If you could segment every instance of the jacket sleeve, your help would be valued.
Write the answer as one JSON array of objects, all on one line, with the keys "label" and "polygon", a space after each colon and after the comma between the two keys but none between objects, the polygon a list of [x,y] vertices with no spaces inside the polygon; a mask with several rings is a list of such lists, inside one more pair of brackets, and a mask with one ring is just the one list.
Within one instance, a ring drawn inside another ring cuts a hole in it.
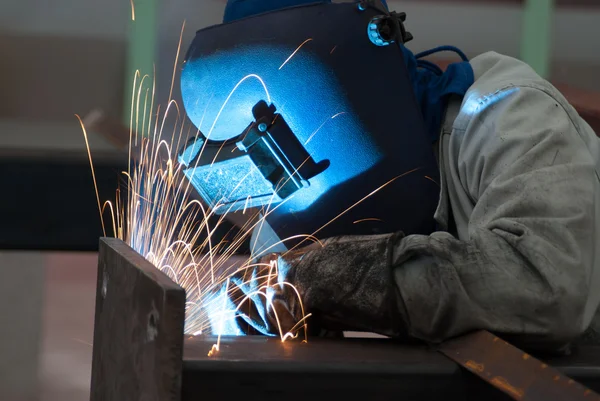
[{"label": "jacket sleeve", "polygon": [[475,112],[462,130],[454,130],[448,144],[449,165],[446,174],[453,213],[466,216],[465,222],[456,221],[465,228],[460,239],[445,232],[437,232],[428,236],[410,235],[396,243],[393,250],[392,269],[410,335],[428,341],[436,342],[476,329],[486,329],[519,340],[565,344],[581,333],[587,324],[583,316],[590,289],[590,279],[595,267],[594,246],[596,231],[595,199],[598,183],[592,158],[569,114],[553,97],[541,90],[530,87],[519,87],[497,94],[496,100]]}]

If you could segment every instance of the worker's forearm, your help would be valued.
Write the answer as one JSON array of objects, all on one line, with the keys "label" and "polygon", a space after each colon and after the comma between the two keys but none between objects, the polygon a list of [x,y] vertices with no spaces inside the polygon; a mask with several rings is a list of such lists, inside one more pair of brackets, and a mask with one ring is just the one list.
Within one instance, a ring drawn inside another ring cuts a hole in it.
[{"label": "worker's forearm", "polygon": [[[568,262],[566,258],[553,255],[553,244],[547,244],[546,253],[521,251],[508,237],[518,228],[516,223],[506,223],[514,225],[503,230],[478,230],[470,241],[460,241],[448,233],[440,232],[428,236],[414,235],[405,237],[394,235],[336,238],[328,241],[323,248],[310,252],[304,256],[290,279],[297,284],[310,310],[325,321],[347,329],[371,331],[394,337],[411,337],[433,342],[439,342],[472,330],[485,329],[495,332],[553,345],[568,341],[578,334],[583,300],[586,291],[583,271],[573,271],[565,275],[563,270],[556,268],[556,263]],[[524,247],[540,250],[540,238],[530,232],[517,239]]]},{"label": "worker's forearm", "polygon": [[[578,334],[585,296],[585,275],[581,269],[564,270],[567,266],[566,257],[556,259],[552,244],[540,248],[541,238],[529,233],[518,237],[509,231],[518,232],[520,228],[516,222],[505,231],[480,229],[474,232],[470,241],[461,241],[446,233],[435,233],[430,236],[411,236],[404,238],[396,249],[394,254],[395,280],[406,308],[410,335],[427,341],[436,342],[477,329],[484,329],[509,335],[516,340],[524,339],[555,344],[571,341]],[[519,250],[521,246],[548,252],[532,252],[529,256]]]}]

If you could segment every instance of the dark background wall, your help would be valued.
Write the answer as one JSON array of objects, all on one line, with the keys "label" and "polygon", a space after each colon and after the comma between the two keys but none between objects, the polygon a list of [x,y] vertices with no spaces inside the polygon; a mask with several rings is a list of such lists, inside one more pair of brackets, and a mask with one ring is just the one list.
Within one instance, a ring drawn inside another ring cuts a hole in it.
[{"label": "dark background wall", "polygon": [[[74,114],[84,115],[97,107],[116,120],[121,119],[131,10],[129,0],[20,0],[0,2],[0,194],[0,248],[30,247],[93,249],[100,234],[94,195],[82,134]],[[407,0],[390,2],[391,7],[408,13],[408,28],[416,36],[410,47],[417,51],[443,44],[456,44],[471,56],[490,50],[514,56],[519,56],[521,31],[522,3],[517,0],[492,1]],[[559,1],[552,33],[552,80],[580,88],[600,92],[600,80],[596,77],[600,67],[600,10],[594,1],[566,1]],[[196,30],[220,22],[225,0],[158,0],[155,50],[159,103],[167,100],[181,25],[186,21],[182,47],[184,53]],[[90,143],[97,162],[102,200],[111,198],[118,184],[118,172],[125,167],[124,155],[100,135],[90,132]],[[175,99],[179,92],[175,84]]]}]

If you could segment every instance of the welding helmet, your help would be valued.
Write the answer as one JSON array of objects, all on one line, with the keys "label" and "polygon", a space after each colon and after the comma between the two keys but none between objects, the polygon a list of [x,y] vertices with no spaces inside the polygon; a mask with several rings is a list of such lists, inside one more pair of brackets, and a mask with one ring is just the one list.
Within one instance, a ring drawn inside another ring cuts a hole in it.
[{"label": "welding helmet", "polygon": [[400,45],[412,37],[404,28],[405,14],[392,12],[379,0],[340,3],[297,1],[303,4],[253,15],[198,31],[187,53],[181,75],[181,89],[185,111],[200,133],[190,139],[179,155],[185,174],[204,201],[215,209],[216,214],[260,209],[266,223],[260,227],[279,240],[305,233],[321,238],[341,235],[372,234],[395,232],[429,234],[436,228],[433,217],[439,198],[438,167],[410,81]]}]

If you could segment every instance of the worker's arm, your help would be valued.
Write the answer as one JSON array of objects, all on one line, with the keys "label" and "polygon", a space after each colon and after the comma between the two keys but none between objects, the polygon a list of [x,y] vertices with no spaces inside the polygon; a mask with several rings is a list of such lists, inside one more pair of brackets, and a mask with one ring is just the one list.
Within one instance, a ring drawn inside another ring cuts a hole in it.
[{"label": "worker's arm", "polygon": [[298,285],[310,310],[353,328],[397,336],[405,335],[435,342],[476,329],[485,329],[510,335],[514,339],[558,343],[570,341],[584,329],[582,319],[594,263],[594,242],[596,219],[594,212],[594,192],[597,187],[593,160],[565,110],[550,96],[536,89],[520,88],[475,114],[464,130],[454,133],[450,143],[448,181],[464,204],[453,202],[453,208],[472,208],[467,222],[469,237],[458,239],[446,232],[437,232],[431,235],[348,237],[329,240],[322,249],[314,250],[290,262],[290,279]]},{"label": "worker's arm", "polygon": [[[573,339],[585,329],[584,310],[590,291],[591,276],[596,266],[594,245],[596,236],[595,193],[598,187],[593,159],[565,110],[549,95],[536,89],[524,87],[499,96],[496,102],[476,111],[462,130],[454,131],[443,157],[449,157],[445,171],[453,209],[464,238],[457,238],[446,232],[436,232],[429,236],[396,234],[392,235],[331,238],[323,246],[296,254],[290,253],[279,259],[287,280],[295,284],[302,295],[305,307],[324,327],[372,331],[396,337],[406,336],[436,342],[479,328],[510,336],[514,342],[561,345]],[[299,306],[294,298],[281,294],[274,300],[284,302],[295,318],[299,319]]]},{"label": "worker's arm", "polygon": [[449,145],[449,186],[455,186],[456,194],[452,207],[468,209],[472,202],[467,238],[457,239],[446,233],[435,233],[429,236],[408,236],[398,243],[393,254],[394,277],[406,309],[410,334],[423,339],[437,341],[474,329],[484,329],[542,341],[559,342],[571,340],[585,329],[582,322],[595,260],[594,239],[596,235],[595,194],[597,183],[593,160],[570,116],[554,98],[538,89],[523,87],[505,90],[485,108],[476,112],[464,131],[454,132]]}]

